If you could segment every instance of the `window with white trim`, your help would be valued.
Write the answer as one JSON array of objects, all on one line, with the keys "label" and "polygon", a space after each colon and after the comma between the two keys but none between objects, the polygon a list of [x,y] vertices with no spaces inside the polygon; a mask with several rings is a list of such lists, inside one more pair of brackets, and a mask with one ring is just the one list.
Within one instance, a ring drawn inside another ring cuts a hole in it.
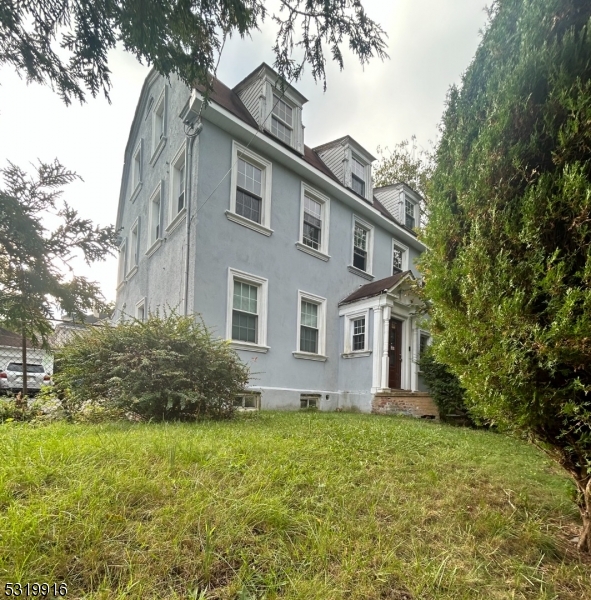
[{"label": "window with white trim", "polygon": [[406,227],[410,229],[414,229],[416,225],[416,204],[409,199],[405,193],[405,223]]},{"label": "window with white trim", "polygon": [[162,185],[160,182],[150,198],[149,209],[149,222],[148,249],[150,249],[157,241],[161,239],[161,219],[162,197]]},{"label": "window with white trim", "polygon": [[400,243],[393,239],[392,242],[392,274],[400,273],[408,269],[408,248]]},{"label": "window with white trim", "polygon": [[236,213],[256,223],[261,223],[262,213],[262,186],[263,170],[256,166],[239,157],[237,167],[238,171],[236,197]]},{"label": "window with white trim", "polygon": [[352,260],[352,266],[360,271],[371,274],[372,269],[373,233],[373,226],[357,217],[353,217],[353,237]]},{"label": "window with white trim", "polygon": [[225,213],[228,219],[238,223],[265,235],[271,235],[270,222],[271,186],[271,163],[237,143],[233,141],[233,151],[230,210]]},{"label": "window with white trim", "polygon": [[185,144],[181,148],[177,153],[171,164],[171,184],[170,207],[170,223],[185,209],[187,199],[185,193],[186,169]]},{"label": "window with white trim", "polygon": [[163,89],[152,111],[152,160],[159,149],[160,151],[166,140],[166,98],[165,89]]},{"label": "window with white trim", "polygon": [[352,351],[361,351],[365,349],[366,345],[366,321],[365,316],[353,320],[352,325],[353,330],[352,333]]},{"label": "window with white trim", "polygon": [[300,409],[315,409],[319,408],[320,404],[321,396],[320,394],[300,394]]},{"label": "window with white trim", "polygon": [[144,297],[136,304],[135,317],[138,321],[143,322],[145,321],[146,315],[146,298]]},{"label": "window with white trim", "polygon": [[229,268],[229,289],[227,338],[232,340],[234,346],[240,349],[255,349],[260,346],[266,352],[267,310],[267,295],[268,283],[267,279]]},{"label": "window with white trim", "polygon": [[271,133],[284,142],[292,146],[293,113],[292,107],[283,100],[274,94],[273,97],[273,105],[271,121]]},{"label": "window with white trim", "polygon": [[299,243],[296,244],[299,249],[324,260],[328,260],[328,234],[329,230],[328,223],[330,203],[329,198],[318,192],[306,184],[302,182],[301,210],[300,221],[300,234]]},{"label": "window with white trim", "polygon": [[354,191],[358,194],[364,197],[366,196],[366,166],[361,163],[358,159],[352,156],[351,167],[351,173],[352,179],[351,186]]},{"label": "window with white trim", "polygon": [[421,331],[419,334],[419,357],[422,357],[424,355],[428,348],[430,343],[430,335],[427,333]]},{"label": "window with white trim", "polygon": [[326,299],[322,297],[302,291],[298,291],[298,318],[297,349],[294,353],[295,358],[308,358],[308,355],[316,355],[316,359],[325,359],[326,332]]},{"label": "window with white trim", "polygon": [[133,155],[132,164],[132,183],[131,187],[132,195],[133,196],[141,184],[142,182],[142,145],[141,139],[134,151]]},{"label": "window with white trim", "polygon": [[129,271],[133,270],[134,268],[138,266],[139,258],[139,245],[140,239],[139,216],[135,221],[131,228],[130,233],[130,250]]},{"label": "window with white trim", "polygon": [[367,353],[369,350],[369,310],[364,310],[345,315],[345,345],[344,350],[345,354],[354,355],[357,353]]},{"label": "window with white trim", "polygon": [[125,280],[125,278],[127,271],[127,247],[126,240],[123,240],[119,248],[118,267],[118,285],[122,284]]}]

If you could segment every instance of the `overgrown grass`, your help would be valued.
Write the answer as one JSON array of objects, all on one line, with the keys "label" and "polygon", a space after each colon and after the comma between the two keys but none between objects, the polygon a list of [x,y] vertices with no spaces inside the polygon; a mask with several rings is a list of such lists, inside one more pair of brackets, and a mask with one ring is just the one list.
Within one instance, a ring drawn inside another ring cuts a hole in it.
[{"label": "overgrown grass", "polygon": [[224,423],[139,425],[127,424],[81,426],[60,423],[39,427],[11,424],[0,425],[0,582],[68,582],[68,598],[349,599],[576,599],[591,598],[591,562],[578,555],[567,539],[576,534],[577,521],[570,482],[534,447],[498,435],[399,418],[333,413],[265,413]]}]

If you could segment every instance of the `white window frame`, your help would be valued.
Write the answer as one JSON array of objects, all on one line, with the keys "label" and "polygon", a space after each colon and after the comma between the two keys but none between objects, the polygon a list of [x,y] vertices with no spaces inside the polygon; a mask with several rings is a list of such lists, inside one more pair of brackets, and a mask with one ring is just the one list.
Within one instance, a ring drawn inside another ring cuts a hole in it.
[{"label": "white window frame", "polygon": [[407,202],[413,205],[413,216],[415,224],[414,229],[419,229],[418,208],[418,203],[405,192],[404,194],[404,198],[402,206],[402,214],[403,218],[402,221],[405,227],[407,227],[406,222],[406,217],[407,215],[406,210],[406,206]]},{"label": "white window frame", "polygon": [[140,309],[143,309],[143,317],[141,320],[143,323],[146,319],[147,315],[147,302],[145,297],[143,297],[140,301],[136,303],[135,308],[135,318],[139,320],[139,315]]},{"label": "white window frame", "polygon": [[[327,358],[326,353],[326,298],[300,290],[298,290],[297,311],[297,321],[296,350],[292,352],[294,358],[311,360],[324,362]],[[301,309],[302,301],[309,302],[318,305],[318,353],[304,352],[300,350],[301,334]]]},{"label": "white window frame", "polygon": [[368,200],[368,194],[370,186],[370,172],[371,166],[366,161],[353,151],[351,151],[351,155],[350,178],[351,176],[350,187],[353,191],[353,160],[357,161],[364,169],[364,176],[363,180],[364,184],[364,194],[362,195],[355,192],[354,193]]},{"label": "white window frame", "polygon": [[[160,181],[152,193],[148,203],[148,238],[146,254],[147,256],[151,256],[162,244],[163,239],[162,234],[163,193],[164,182]],[[153,206],[156,200],[158,197],[159,205],[159,211],[156,217],[159,227],[158,236],[153,240],[152,233],[155,225],[154,221],[155,217],[153,213]]]},{"label": "white window frame", "polygon": [[[133,202],[137,197],[142,187],[143,171],[143,159],[142,152],[143,148],[142,139],[140,139],[132,154],[131,169],[131,188],[130,201]],[[136,174],[136,161],[139,165],[138,169],[139,173]]]},{"label": "white window frame", "polygon": [[421,354],[420,343],[421,337],[426,336],[428,339],[427,343],[427,347],[431,346],[432,342],[432,337],[430,332],[424,329],[417,329],[416,344],[416,350],[414,354],[415,359],[414,362],[419,363],[421,358]]},{"label": "white window frame", "polygon": [[[167,101],[166,87],[165,85],[157,100],[153,103],[153,107],[151,112],[152,116],[152,155],[149,164],[154,165],[167,142]],[[156,140],[156,125],[159,111],[162,110],[162,135]]]},{"label": "white window frame", "polygon": [[[286,99],[284,93],[283,95],[273,92],[272,97],[272,104],[269,129],[272,135],[283,143],[293,147],[295,146],[294,141],[294,122],[296,119],[296,112],[297,108],[290,102]],[[290,125],[278,115],[273,112],[276,104],[276,97],[279,102],[282,102],[290,108],[292,112],[292,124]],[[287,142],[277,135],[272,132],[272,120],[275,119],[287,129],[290,131],[290,141]]]},{"label": "white window frame", "polygon": [[127,241],[125,238],[121,243],[119,247],[118,266],[118,281],[117,290],[126,282],[127,260]]},{"label": "white window frame", "polygon": [[396,274],[394,271],[393,259],[394,251],[395,247],[399,248],[402,252],[402,264],[401,271],[404,272],[409,270],[408,262],[409,260],[409,249],[406,245],[402,244],[394,238],[392,238],[391,268],[392,275]]},{"label": "white window frame", "polygon": [[[268,279],[229,267],[228,272],[227,305],[226,330],[226,338],[234,349],[266,353],[270,349],[267,345],[268,296]],[[257,336],[258,343],[246,342],[232,339],[232,321],[234,281],[240,281],[258,287],[260,293],[257,293],[257,323],[258,327]]]},{"label": "white window frame", "polygon": [[[350,358],[368,356],[371,354],[369,343],[369,308],[361,310],[358,310],[344,315],[344,325],[345,329],[344,334],[344,352],[342,355],[343,358]],[[362,319],[360,318],[365,318],[365,325],[364,348],[359,350],[353,350],[353,335],[354,331],[353,324],[355,320]]]},{"label": "white window frame", "polygon": [[[265,159],[233,140],[232,145],[232,162],[230,204],[230,208],[225,213],[228,219],[245,227],[267,236],[269,236],[274,232],[271,228],[271,203],[272,181],[272,163]],[[236,200],[238,169],[238,157],[262,170],[262,192],[261,223],[259,224],[236,213]]]},{"label": "white window frame", "polygon": [[[366,278],[373,279],[373,256],[374,234],[375,230],[374,226],[356,215],[353,215],[351,234],[351,250],[349,271]],[[367,231],[367,254],[366,269],[365,271],[354,266],[355,229],[356,225],[358,225]]]},{"label": "white window frame", "polygon": [[[330,213],[330,198],[310,186],[303,181],[301,187],[300,210],[300,218],[299,239],[295,246],[300,250],[324,261],[328,261],[331,257],[328,253],[329,247]],[[321,216],[322,224],[320,249],[317,250],[305,244],[303,238],[304,214],[304,198],[307,196],[321,205]]]},{"label": "white window frame", "polygon": [[[131,278],[138,270],[139,266],[140,246],[140,238],[141,234],[140,225],[140,218],[138,215],[130,229],[129,240],[129,258],[127,262],[128,271],[126,274],[127,279]],[[134,235],[135,237],[135,246],[134,243]]]},{"label": "white window frame", "polygon": [[[186,214],[188,200],[186,183],[187,179],[187,167],[186,142],[185,140],[170,163],[170,176],[169,211],[169,223],[165,230],[170,233],[182,222]],[[180,169],[182,164],[184,164],[184,195],[185,193],[183,208],[179,211],[177,210],[178,202],[178,196],[177,191],[179,187],[180,177]]]}]

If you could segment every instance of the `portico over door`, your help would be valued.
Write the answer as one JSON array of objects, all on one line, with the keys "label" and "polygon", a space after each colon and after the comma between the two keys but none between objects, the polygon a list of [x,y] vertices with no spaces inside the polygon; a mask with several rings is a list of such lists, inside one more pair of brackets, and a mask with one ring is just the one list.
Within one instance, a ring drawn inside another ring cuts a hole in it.
[{"label": "portico over door", "polygon": [[392,318],[389,322],[388,351],[389,361],[389,380],[388,387],[391,389],[401,389],[402,346],[402,321]]}]

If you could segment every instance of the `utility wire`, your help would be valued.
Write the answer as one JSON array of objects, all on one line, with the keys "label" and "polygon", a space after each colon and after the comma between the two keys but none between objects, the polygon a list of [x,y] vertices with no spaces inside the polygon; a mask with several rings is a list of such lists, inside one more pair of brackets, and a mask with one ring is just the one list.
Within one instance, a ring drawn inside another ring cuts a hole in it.
[{"label": "utility wire", "polygon": [[[215,187],[203,203],[197,207],[195,214],[191,217],[191,221],[196,218],[199,212],[211,198],[216,191],[226,178],[233,170],[236,166],[238,159],[237,159],[223,176]],[[247,150],[258,135],[273,112],[279,101],[283,99],[287,87],[284,84],[282,94],[277,97],[277,102],[275,102],[271,110],[255,133],[251,137],[246,147]],[[285,83],[291,84],[291,80]],[[202,103],[199,114],[201,114]]]}]

